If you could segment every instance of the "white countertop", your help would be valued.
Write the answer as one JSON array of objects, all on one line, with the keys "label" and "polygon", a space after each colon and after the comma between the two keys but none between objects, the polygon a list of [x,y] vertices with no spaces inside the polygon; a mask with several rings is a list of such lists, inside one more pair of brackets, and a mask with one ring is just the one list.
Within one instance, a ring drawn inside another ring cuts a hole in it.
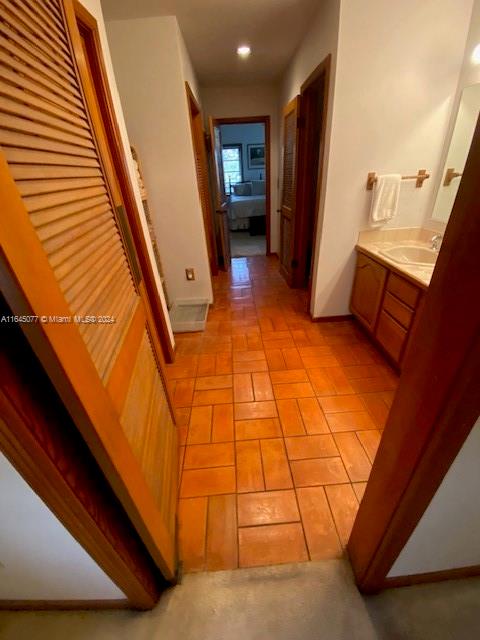
[{"label": "white countertop", "polygon": [[399,273],[404,275],[424,288],[428,288],[433,273],[434,265],[428,267],[399,263],[384,255],[381,252],[400,245],[405,246],[428,247],[426,243],[418,241],[406,240],[398,241],[373,241],[359,240],[356,246],[357,249],[365,252],[375,259],[391,267]]}]

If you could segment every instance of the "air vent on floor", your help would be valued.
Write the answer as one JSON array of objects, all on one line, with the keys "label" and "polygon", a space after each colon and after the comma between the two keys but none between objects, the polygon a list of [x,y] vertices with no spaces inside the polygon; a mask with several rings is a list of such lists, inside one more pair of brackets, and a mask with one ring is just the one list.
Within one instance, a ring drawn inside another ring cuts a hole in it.
[{"label": "air vent on floor", "polygon": [[176,300],[173,304],[169,312],[173,332],[185,332],[204,331],[208,314],[209,302],[204,300]]}]

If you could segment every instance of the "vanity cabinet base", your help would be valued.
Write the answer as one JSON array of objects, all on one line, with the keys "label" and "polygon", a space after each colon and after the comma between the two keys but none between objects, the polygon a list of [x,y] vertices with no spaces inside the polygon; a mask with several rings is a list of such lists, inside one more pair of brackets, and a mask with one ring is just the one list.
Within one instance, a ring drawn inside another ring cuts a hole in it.
[{"label": "vanity cabinet base", "polygon": [[409,341],[415,317],[423,295],[423,290],[391,269],[387,264],[381,263],[362,253],[358,253],[355,277],[351,296],[350,309],[352,313],[399,370]]}]

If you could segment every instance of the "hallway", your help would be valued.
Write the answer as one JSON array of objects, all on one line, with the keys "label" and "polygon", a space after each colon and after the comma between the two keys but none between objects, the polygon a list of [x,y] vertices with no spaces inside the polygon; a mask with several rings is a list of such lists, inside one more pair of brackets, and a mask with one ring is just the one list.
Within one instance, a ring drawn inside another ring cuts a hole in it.
[{"label": "hallway", "polygon": [[232,260],[232,269],[214,279],[215,298],[204,334],[177,334],[177,359],[168,369],[180,436],[180,550],[185,572],[228,569],[292,562],[341,558],[366,484],[397,383],[397,376],[352,321],[312,323],[306,313],[305,291],[289,289],[278,272],[277,258],[257,256]]}]

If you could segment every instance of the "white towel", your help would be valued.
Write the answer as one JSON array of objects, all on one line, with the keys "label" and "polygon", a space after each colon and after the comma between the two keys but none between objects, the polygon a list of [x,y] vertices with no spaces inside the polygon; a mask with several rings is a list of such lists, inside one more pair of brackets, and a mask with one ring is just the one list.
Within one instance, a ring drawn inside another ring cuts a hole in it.
[{"label": "white towel", "polygon": [[377,176],[377,180],[374,184],[370,215],[370,221],[372,225],[378,225],[386,222],[393,218],[397,212],[401,183],[401,174],[387,174],[385,175]]}]

